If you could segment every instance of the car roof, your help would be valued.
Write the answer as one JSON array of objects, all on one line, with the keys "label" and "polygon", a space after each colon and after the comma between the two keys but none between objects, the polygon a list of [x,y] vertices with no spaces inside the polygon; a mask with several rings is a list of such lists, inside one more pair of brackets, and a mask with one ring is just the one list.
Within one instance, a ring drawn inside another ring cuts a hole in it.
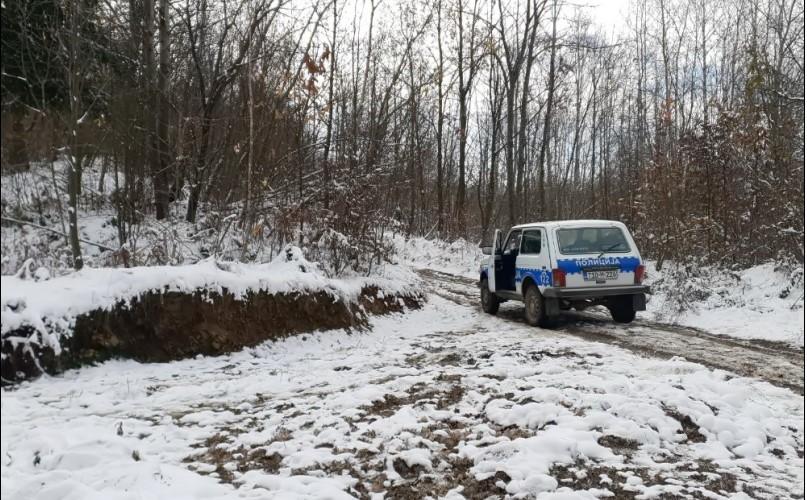
[{"label": "car roof", "polygon": [[546,221],[542,222],[535,222],[518,225],[513,227],[512,229],[525,229],[535,227],[555,228],[574,227],[624,227],[624,224],[618,221],[595,219],[580,219],[578,220]]}]

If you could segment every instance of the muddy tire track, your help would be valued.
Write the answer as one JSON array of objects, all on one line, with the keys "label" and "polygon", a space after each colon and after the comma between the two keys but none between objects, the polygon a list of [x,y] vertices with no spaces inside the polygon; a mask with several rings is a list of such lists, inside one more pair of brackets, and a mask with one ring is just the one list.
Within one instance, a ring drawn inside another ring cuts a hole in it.
[{"label": "muddy tire track", "polygon": [[[555,331],[592,341],[616,345],[643,354],[664,358],[679,357],[711,367],[746,376],[762,379],[778,386],[790,389],[804,395],[804,350],[782,343],[757,340],[743,340],[711,334],[699,329],[655,322],[645,319],[639,319],[628,325],[613,323],[607,313],[569,311],[562,314]],[[432,270],[419,270],[419,274],[426,280],[429,292],[461,305],[465,305],[481,312],[477,282],[472,279]],[[504,320],[523,323],[523,306],[512,302],[498,311],[498,316]]]}]

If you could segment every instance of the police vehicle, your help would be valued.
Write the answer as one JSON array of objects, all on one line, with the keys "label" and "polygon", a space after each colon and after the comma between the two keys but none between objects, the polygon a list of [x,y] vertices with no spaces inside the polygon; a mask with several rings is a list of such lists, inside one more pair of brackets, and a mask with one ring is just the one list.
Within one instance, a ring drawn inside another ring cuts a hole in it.
[{"label": "police vehicle", "polygon": [[513,226],[503,240],[501,231],[496,229],[491,246],[482,246],[483,254],[490,256],[483,260],[480,271],[481,300],[484,311],[496,315],[501,301],[514,300],[525,302],[525,319],[531,326],[551,327],[562,310],[581,310],[594,305],[605,305],[616,322],[629,323],[635,319],[636,312],[646,309],[646,293],[650,292],[649,287],[642,284],[645,270],[639,251],[628,229],[621,222],[602,220],[572,220],[566,221],[542,222]]}]

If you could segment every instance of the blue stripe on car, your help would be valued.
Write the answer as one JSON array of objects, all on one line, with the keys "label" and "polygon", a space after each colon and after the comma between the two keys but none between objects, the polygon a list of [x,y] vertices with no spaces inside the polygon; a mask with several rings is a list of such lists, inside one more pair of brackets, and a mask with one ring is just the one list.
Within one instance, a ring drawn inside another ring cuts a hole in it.
[{"label": "blue stripe on car", "polygon": [[546,269],[524,268],[517,268],[516,271],[515,281],[520,282],[530,276],[539,286],[552,286],[552,275],[551,270]]},{"label": "blue stripe on car", "polygon": [[618,267],[620,272],[634,272],[637,266],[641,263],[639,257],[629,256],[622,257],[583,258],[575,259],[559,259],[557,262],[558,268],[563,270],[567,274],[571,274],[582,273],[582,268],[593,267]]}]

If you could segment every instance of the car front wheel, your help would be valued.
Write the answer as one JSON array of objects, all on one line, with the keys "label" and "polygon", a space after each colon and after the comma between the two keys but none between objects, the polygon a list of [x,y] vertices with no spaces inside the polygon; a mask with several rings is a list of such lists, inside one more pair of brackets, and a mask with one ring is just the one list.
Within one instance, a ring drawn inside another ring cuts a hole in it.
[{"label": "car front wheel", "polygon": [[545,328],[549,328],[553,325],[546,312],[544,299],[539,290],[535,285],[530,285],[525,294],[524,300],[525,308],[525,318],[527,323],[532,326],[539,326]]}]

